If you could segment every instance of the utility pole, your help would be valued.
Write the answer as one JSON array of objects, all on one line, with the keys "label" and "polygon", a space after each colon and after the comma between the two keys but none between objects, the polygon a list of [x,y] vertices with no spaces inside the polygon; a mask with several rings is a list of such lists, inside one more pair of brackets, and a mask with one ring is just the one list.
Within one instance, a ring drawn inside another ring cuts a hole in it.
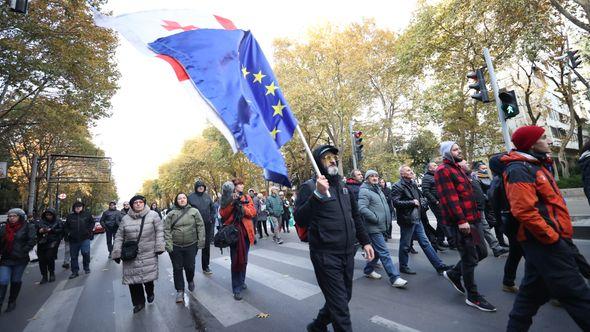
[{"label": "utility pole", "polygon": [[36,183],[38,163],[38,158],[36,154],[33,155],[33,156],[31,172],[29,184],[29,191],[27,211],[27,216],[33,214],[35,202]]},{"label": "utility pole", "polygon": [[511,151],[511,141],[508,130],[504,113],[501,108],[502,102],[499,96],[499,91],[491,57],[488,48],[484,48],[483,51],[486,64],[488,71],[496,105],[498,113],[499,120],[501,124],[502,128],[502,135],[504,140],[506,151]]},{"label": "utility pole", "polygon": [[350,138],[351,146],[351,152],[353,165],[353,169],[358,169],[357,167],[357,163],[355,145],[355,139],[353,129],[353,123],[352,119],[349,123]]}]

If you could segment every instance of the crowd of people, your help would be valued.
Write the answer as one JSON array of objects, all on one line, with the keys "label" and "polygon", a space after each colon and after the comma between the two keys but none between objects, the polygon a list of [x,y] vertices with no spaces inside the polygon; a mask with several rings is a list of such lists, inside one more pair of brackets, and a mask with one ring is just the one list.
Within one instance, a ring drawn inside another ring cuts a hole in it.
[{"label": "crowd of people", "polygon": [[[253,188],[244,193],[245,182],[237,177],[223,184],[220,195],[210,196],[204,182],[196,181],[193,193],[178,192],[171,207],[161,211],[156,202],[148,205],[145,197],[136,194],[119,211],[114,200],[100,218],[100,224],[105,229],[108,257],[122,266],[122,282],[129,287],[134,314],[154,300],[154,282],[159,276],[158,262],[161,254],[167,253],[172,264],[176,303],[184,303],[185,289],[193,293],[197,252],[201,249],[201,270],[210,277],[210,250],[216,229],[225,228],[224,234],[232,238],[229,247],[231,263],[231,289],[235,300],[242,301],[250,247],[265,238],[271,238],[276,245],[284,243],[281,234],[290,232],[290,222],[294,219],[299,237],[309,243],[310,257],[318,284],[325,298],[325,304],[307,327],[308,331],[326,331],[330,323],[335,331],[352,331],[348,302],[351,298],[355,255],[359,248],[367,261],[363,270],[366,277],[374,280],[383,278],[375,269],[384,269],[392,288],[405,288],[409,282],[400,276],[417,274],[410,264],[416,241],[435,271],[463,296],[466,304],[486,312],[493,312],[497,309],[477,290],[476,267],[490,252],[497,257],[507,255],[500,290],[516,294],[507,329],[511,331],[527,331],[539,307],[551,299],[557,300],[583,330],[590,330],[590,289],[584,277],[588,278],[588,267],[572,240],[573,230],[567,206],[554,180],[548,140],[541,127],[528,126],[517,129],[512,136],[514,151],[492,156],[488,165],[480,161],[467,163],[458,144],[451,141],[441,143],[439,164],[433,161],[426,165],[420,184],[412,167],[404,165],[399,168],[399,180],[389,186],[376,170],[351,170],[349,178],[343,179],[338,170],[339,152],[336,147],[324,145],[314,149],[313,156],[321,173],[301,184],[291,196],[277,186],[271,187],[268,195]],[[61,240],[66,240],[72,279],[79,276],[79,254],[85,274],[90,273],[90,242],[93,238],[94,220],[82,202],[75,202],[65,221],[61,222],[53,209],[44,210],[37,222],[28,223],[23,209],[11,209],[8,213],[8,222],[0,227],[0,308],[9,290],[7,313],[14,310],[31,250],[36,244],[42,284],[55,282],[55,263]],[[398,266],[394,262],[386,243],[393,237],[394,219],[400,230]],[[460,258],[454,265],[446,264],[438,254],[447,250],[457,250]],[[516,284],[516,270],[523,257],[525,261],[525,275],[519,288]],[[436,220],[436,227],[432,226],[427,213],[429,209]]]}]

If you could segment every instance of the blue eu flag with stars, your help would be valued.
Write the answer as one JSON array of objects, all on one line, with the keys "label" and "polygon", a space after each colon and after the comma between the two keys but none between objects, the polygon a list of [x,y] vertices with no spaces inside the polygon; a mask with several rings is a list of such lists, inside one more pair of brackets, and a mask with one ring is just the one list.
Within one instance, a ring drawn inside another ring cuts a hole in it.
[{"label": "blue eu flag with stars", "polygon": [[279,149],[291,139],[296,128],[297,122],[282,92],[277,80],[257,41],[249,31],[235,30],[197,29],[158,39],[148,45],[156,53],[172,57],[182,65],[199,93],[215,110],[233,134],[239,148],[250,160],[264,169],[266,180],[290,186],[287,170],[284,159]]}]

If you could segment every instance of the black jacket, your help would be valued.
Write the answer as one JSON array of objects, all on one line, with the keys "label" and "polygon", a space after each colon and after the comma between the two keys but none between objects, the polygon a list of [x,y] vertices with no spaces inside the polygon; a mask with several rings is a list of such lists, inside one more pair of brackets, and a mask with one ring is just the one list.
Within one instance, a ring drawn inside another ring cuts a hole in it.
[{"label": "black jacket", "polygon": [[485,210],[486,206],[487,195],[483,192],[482,186],[479,180],[475,179],[472,178],[474,177],[469,177],[470,181],[471,181],[477,205],[477,210],[481,211]]},{"label": "black jacket", "polygon": [[212,199],[206,192],[200,193],[196,190],[199,186],[203,186],[206,191],[206,187],[203,182],[199,180],[195,182],[194,192],[189,195],[188,200],[189,204],[194,207],[198,209],[202,217],[204,222],[214,223],[216,212]]},{"label": "black jacket", "polygon": [[438,205],[437,203],[439,200],[435,182],[434,177],[434,173],[429,171],[425,173],[422,179],[422,191],[423,195],[427,198],[428,202],[431,207],[434,207]]},{"label": "black jacket", "polygon": [[79,242],[83,241],[87,239],[93,239],[93,230],[95,222],[91,214],[83,210],[79,213],[72,212],[70,215],[68,215],[64,224],[64,230],[70,242]]},{"label": "black jacket", "polygon": [[414,223],[421,223],[421,207],[416,206],[413,200],[416,199],[423,202],[423,198],[422,194],[415,183],[406,181],[401,179],[392,186],[392,198],[393,204],[396,210],[397,222],[399,226],[408,226]]},{"label": "black jacket", "polygon": [[381,189],[385,196],[389,206],[390,210],[391,211],[395,210],[394,209],[392,198],[392,190],[386,186],[384,187],[378,187]]},{"label": "black jacket", "polygon": [[[315,188],[315,179],[308,180],[300,187],[295,205],[294,217],[297,224],[308,228],[308,238],[311,251],[335,254],[352,254],[356,251],[355,244],[357,239],[363,246],[370,243],[359,212],[356,199],[352,194],[349,189],[344,186],[339,176],[326,176],[330,184],[330,197],[320,198],[314,194]],[[320,160],[320,152],[326,147],[322,146],[314,150],[314,157],[323,175],[328,175]]]},{"label": "black jacket", "polygon": [[5,243],[3,241],[7,223],[3,223],[0,227],[0,252],[1,256],[0,261],[0,265],[16,265],[25,264],[30,261],[29,254],[30,250],[32,250],[36,243],[36,229],[34,224],[25,221],[25,223],[16,233],[14,239],[12,251],[9,253],[4,252],[5,248]]},{"label": "black jacket", "polygon": [[[55,210],[51,208],[49,208],[41,215],[41,219],[36,222],[37,238],[37,248],[41,250],[48,248],[57,248],[63,236],[63,224],[58,219]],[[46,218],[47,214],[53,214],[53,219],[50,221]],[[42,233],[39,231],[43,228],[48,229],[48,232]]]},{"label": "black jacket", "polygon": [[116,232],[122,219],[123,215],[124,214],[120,211],[115,209],[116,210],[107,209],[109,210],[104,211],[101,217],[100,222],[101,226],[106,229],[107,229],[111,232]]}]

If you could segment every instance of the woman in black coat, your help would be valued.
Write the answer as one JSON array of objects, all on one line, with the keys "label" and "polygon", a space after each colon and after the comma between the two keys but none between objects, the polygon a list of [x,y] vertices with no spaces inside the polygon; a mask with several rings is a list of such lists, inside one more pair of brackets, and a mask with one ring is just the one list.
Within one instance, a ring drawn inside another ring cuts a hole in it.
[{"label": "woman in black coat", "polygon": [[55,210],[51,208],[49,208],[42,213],[40,221],[39,219],[36,224],[37,234],[37,253],[39,260],[39,266],[42,278],[39,284],[44,284],[48,282],[55,282],[55,263],[60,242],[63,236],[63,226],[57,217]]},{"label": "woman in black coat", "polygon": [[34,225],[27,222],[25,212],[19,208],[15,208],[8,211],[8,221],[0,226],[0,311],[10,282],[10,293],[6,313],[14,310],[16,306],[16,300],[20,291],[22,283],[22,277],[29,260],[29,252],[35,246],[36,240],[36,230]]}]

